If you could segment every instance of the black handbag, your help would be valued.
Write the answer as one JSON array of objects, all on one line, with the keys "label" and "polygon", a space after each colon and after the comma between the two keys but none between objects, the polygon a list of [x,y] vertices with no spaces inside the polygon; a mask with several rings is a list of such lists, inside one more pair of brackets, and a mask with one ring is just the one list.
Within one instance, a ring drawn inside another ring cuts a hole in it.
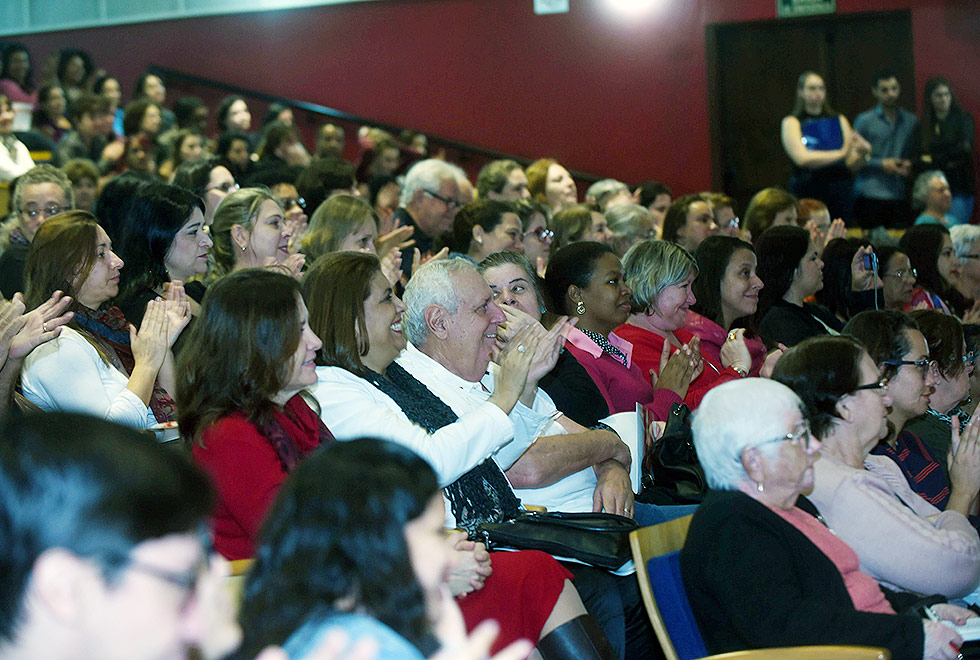
[{"label": "black handbag", "polygon": [[696,504],[701,502],[707,490],[707,482],[695,451],[689,419],[691,412],[686,404],[673,403],[663,434],[653,445],[647,453],[641,482],[643,488],[636,500],[660,504]]},{"label": "black handbag", "polygon": [[631,558],[629,533],[640,527],[634,520],[614,514],[596,513],[528,512],[522,511],[516,519],[498,523],[483,523],[478,531],[488,549],[540,550],[559,557],[575,559],[596,567],[608,570],[618,569]]}]

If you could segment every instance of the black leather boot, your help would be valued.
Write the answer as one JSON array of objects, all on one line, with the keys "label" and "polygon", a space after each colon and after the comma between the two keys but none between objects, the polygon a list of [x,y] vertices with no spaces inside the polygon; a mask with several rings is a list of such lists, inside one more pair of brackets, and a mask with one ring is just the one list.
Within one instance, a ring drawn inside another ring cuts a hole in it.
[{"label": "black leather boot", "polygon": [[538,642],[536,648],[544,660],[619,660],[618,656],[612,648],[604,634],[591,615],[584,614],[558,627]]}]

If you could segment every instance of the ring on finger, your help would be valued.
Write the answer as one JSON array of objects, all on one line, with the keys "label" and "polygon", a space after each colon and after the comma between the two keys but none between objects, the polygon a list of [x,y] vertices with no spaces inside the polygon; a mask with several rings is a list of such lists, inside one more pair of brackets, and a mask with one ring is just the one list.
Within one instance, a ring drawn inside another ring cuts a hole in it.
[{"label": "ring on finger", "polygon": [[518,345],[517,348],[518,352],[522,353],[526,352],[527,348],[523,345]]},{"label": "ring on finger", "polygon": [[42,331],[47,333],[46,322],[42,322]]},{"label": "ring on finger", "polygon": [[736,333],[733,331],[728,334],[728,340],[731,341],[735,341],[737,337]]}]

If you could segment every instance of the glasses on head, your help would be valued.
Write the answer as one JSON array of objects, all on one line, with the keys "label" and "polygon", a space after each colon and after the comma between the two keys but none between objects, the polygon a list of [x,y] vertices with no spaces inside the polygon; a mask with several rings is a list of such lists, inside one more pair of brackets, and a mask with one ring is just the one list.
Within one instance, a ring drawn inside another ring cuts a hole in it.
[{"label": "glasses on head", "polygon": [[882,277],[893,277],[900,281],[910,276],[914,278],[917,277],[917,272],[915,268],[911,268],[907,270],[899,270],[892,273],[881,274]]},{"label": "glasses on head", "polygon": [[810,445],[811,431],[808,421],[804,419],[798,424],[796,432],[788,434],[759,443],[761,445],[787,441],[799,447],[806,449]]},{"label": "glasses on head", "polygon": [[888,378],[884,378],[876,382],[858,386],[854,388],[853,392],[857,392],[863,390],[876,390],[881,391],[885,390],[888,386]]},{"label": "glasses on head", "polygon": [[550,241],[554,236],[554,232],[546,227],[541,227],[536,229],[530,230],[524,233],[524,238],[526,239],[532,236],[542,242]]},{"label": "glasses on head", "polygon": [[302,210],[306,211],[306,200],[301,197],[296,198],[290,197],[280,198],[279,201],[282,206],[285,210],[291,209],[294,205],[298,205]]},{"label": "glasses on head", "polygon": [[918,368],[923,379],[926,378],[931,368],[938,368],[938,364],[933,360],[924,359],[924,360],[911,361],[905,360],[887,360],[882,363],[884,364],[900,368],[905,365],[914,366]]},{"label": "glasses on head", "polygon": [[955,365],[956,362],[961,362],[968,365],[976,366],[977,353],[974,351],[969,351],[960,358],[959,359],[953,358],[952,361]]},{"label": "glasses on head", "polygon": [[459,201],[455,199],[447,197],[427,189],[423,189],[425,193],[442,202],[449,208],[454,208],[458,209],[460,205]]},{"label": "glasses on head", "polygon": [[69,210],[67,206],[63,207],[56,204],[51,204],[42,209],[33,208],[31,209],[25,209],[24,212],[29,218],[34,219],[43,214],[45,220],[61,212]]},{"label": "glasses on head", "polygon": [[234,182],[225,182],[227,183],[212,186],[208,186],[204,191],[215,190],[219,190],[229,194],[240,189],[239,183]]}]

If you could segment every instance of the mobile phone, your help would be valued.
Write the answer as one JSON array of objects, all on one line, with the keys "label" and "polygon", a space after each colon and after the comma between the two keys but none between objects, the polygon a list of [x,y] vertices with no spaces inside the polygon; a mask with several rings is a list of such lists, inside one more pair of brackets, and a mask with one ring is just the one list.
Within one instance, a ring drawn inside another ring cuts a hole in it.
[{"label": "mobile phone", "polygon": [[876,254],[872,253],[863,255],[863,261],[865,270],[876,270],[878,266]]}]

